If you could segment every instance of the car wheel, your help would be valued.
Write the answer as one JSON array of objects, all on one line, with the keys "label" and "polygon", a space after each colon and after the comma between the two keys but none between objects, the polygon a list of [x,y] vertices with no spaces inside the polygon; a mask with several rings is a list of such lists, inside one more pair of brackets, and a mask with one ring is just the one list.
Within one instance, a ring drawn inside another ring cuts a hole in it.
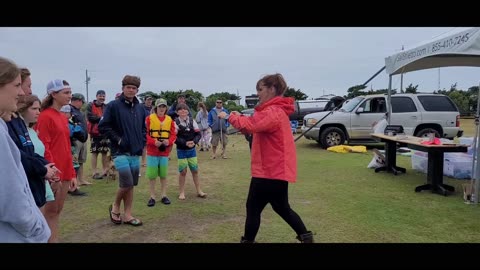
[{"label": "car wheel", "polygon": [[321,134],[319,139],[320,141],[321,146],[326,149],[327,148],[332,146],[344,144],[345,140],[345,134],[342,129],[335,127],[327,127]]},{"label": "car wheel", "polygon": [[441,136],[439,132],[436,129],[432,128],[424,128],[417,132],[418,133],[414,136],[421,137],[428,137],[428,134],[431,133],[435,133],[435,137],[440,138],[441,138]]}]

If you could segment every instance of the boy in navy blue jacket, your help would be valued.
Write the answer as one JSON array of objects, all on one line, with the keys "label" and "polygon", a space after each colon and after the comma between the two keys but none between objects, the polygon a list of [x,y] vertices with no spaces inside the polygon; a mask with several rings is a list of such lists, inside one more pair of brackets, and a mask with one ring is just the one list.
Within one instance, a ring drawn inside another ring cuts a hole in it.
[{"label": "boy in navy blue jacket", "polygon": [[136,76],[126,75],[122,81],[122,95],[117,99],[109,103],[106,108],[98,126],[100,133],[105,135],[110,141],[110,150],[116,168],[119,174],[119,186],[114,203],[109,206],[110,220],[115,224],[121,224],[122,220],[120,216],[120,206],[122,199],[124,202],[124,216],[123,223],[135,226],[142,226],[142,221],[132,216],[133,192],[134,188],[138,183],[140,167],[140,157],[146,144],[146,127],[145,120],[147,116],[145,110],[136,97],[140,83],[140,78]]}]

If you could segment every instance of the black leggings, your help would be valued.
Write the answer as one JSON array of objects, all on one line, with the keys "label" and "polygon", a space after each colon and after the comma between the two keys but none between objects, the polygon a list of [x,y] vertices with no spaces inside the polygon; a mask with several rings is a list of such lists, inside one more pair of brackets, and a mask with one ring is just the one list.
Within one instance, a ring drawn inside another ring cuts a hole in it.
[{"label": "black leggings", "polygon": [[261,214],[266,205],[270,203],[274,211],[286,221],[295,232],[299,235],[307,233],[307,229],[298,214],[291,209],[288,200],[288,182],[286,181],[252,177],[247,201],[246,205],[247,213],[244,238],[250,241],[254,241],[260,226],[261,218]]}]

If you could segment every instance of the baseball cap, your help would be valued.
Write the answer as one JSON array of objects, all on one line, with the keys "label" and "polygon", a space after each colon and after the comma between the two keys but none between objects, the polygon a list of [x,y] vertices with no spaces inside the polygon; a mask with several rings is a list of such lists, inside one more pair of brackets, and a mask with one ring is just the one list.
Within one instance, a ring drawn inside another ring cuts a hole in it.
[{"label": "baseball cap", "polygon": [[60,111],[65,113],[69,113],[71,112],[71,108],[70,105],[65,105],[61,107]]},{"label": "baseball cap", "polygon": [[71,98],[72,102],[74,100],[80,100],[84,103],[85,103],[85,99],[83,95],[80,93],[76,93],[72,95],[72,100]]},{"label": "baseball cap", "polygon": [[47,85],[47,94],[50,95],[51,93],[58,92],[64,89],[70,89],[71,87],[63,84],[63,80],[59,79],[57,79],[50,81]]},{"label": "baseball cap", "polygon": [[159,100],[158,98],[155,102],[155,107],[157,107],[161,105],[164,105],[168,107],[167,101],[165,99],[161,98]]}]

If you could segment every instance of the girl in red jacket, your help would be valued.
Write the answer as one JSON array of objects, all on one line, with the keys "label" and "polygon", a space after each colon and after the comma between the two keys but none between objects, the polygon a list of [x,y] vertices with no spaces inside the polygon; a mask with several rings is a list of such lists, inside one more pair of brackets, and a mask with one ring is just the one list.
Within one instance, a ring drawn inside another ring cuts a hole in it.
[{"label": "girl in red jacket", "polygon": [[175,124],[171,117],[166,114],[168,107],[165,99],[157,99],[152,113],[146,118],[147,140],[147,155],[146,160],[147,162],[146,175],[150,182],[150,198],[146,206],[152,207],[156,204],[155,189],[155,182],[157,177],[160,176],[161,190],[161,202],[167,205],[171,203],[166,194],[168,163],[168,158],[176,138],[176,133]]},{"label": "girl in red jacket", "polygon": [[77,186],[75,171],[73,165],[73,158],[71,152],[70,133],[67,119],[60,111],[61,107],[69,104],[72,97],[71,89],[68,83],[64,80],[57,80],[49,81],[47,85],[47,92],[48,96],[42,101],[41,110],[35,129],[37,131],[39,139],[44,143],[45,149],[45,158],[56,165],[59,171],[59,182],[52,182],[51,187],[55,196],[55,200],[46,204],[45,209],[45,216],[51,229],[51,236],[48,242],[58,242],[59,222],[59,217],[64,205],[65,200],[67,193],[70,189],[75,190]]},{"label": "girl in red jacket", "polygon": [[260,226],[261,214],[265,206],[270,203],[274,211],[282,217],[292,228],[297,234],[297,239],[304,243],[313,243],[313,233],[307,230],[303,222],[296,212],[291,209],[288,200],[288,183],[296,182],[297,167],[296,160],[296,150],[288,116],[294,112],[294,99],[282,97],[287,89],[287,85],[282,75],[277,73],[265,76],[257,82],[256,88],[259,101],[254,113],[251,117],[241,115],[237,112],[233,112],[229,115],[222,111],[217,117],[227,119],[230,124],[244,133],[254,134],[251,153],[251,171],[252,177],[246,206],[247,212],[244,235],[241,239],[241,243],[253,243]]}]

